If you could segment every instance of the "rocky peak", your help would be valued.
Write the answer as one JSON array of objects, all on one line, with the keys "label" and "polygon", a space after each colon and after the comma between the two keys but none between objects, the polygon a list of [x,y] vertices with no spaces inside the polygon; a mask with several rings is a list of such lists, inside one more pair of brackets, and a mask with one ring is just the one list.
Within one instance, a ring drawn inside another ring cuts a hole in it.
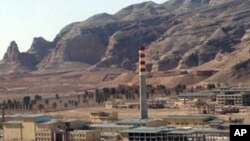
[{"label": "rocky peak", "polygon": [[210,0],[170,0],[168,3],[174,6],[175,5],[182,5],[184,7],[192,7],[197,6],[208,5],[210,2]]},{"label": "rocky peak", "polygon": [[33,54],[32,54],[25,52],[20,52],[17,45],[15,41],[12,41],[9,46],[6,53],[5,54],[2,62],[0,63],[0,67],[5,68],[12,68],[11,65],[11,64],[18,68],[27,70],[32,69],[34,69],[38,62],[36,56]]},{"label": "rocky peak", "polygon": [[50,42],[46,40],[42,37],[35,37],[33,40],[31,47],[28,51],[28,53],[33,54],[37,57],[38,60],[42,60],[47,54],[48,56],[48,54],[53,46],[54,45]]},{"label": "rocky peak", "polygon": [[14,61],[18,58],[18,56],[20,53],[17,45],[15,41],[12,41],[9,46],[6,53],[5,54],[3,59],[5,60]]}]

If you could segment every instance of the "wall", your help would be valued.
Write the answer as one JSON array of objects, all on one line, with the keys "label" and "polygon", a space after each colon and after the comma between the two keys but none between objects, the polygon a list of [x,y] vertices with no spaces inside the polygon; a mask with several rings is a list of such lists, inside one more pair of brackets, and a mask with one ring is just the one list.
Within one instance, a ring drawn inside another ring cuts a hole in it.
[{"label": "wall", "polygon": [[5,124],[3,125],[4,135],[4,141],[7,141],[16,139],[20,139],[22,138],[21,131],[21,124]]},{"label": "wall", "polygon": [[33,118],[24,118],[22,121],[22,132],[23,138],[25,141],[29,141],[33,140],[31,141],[35,140],[35,134],[36,128],[35,123]]}]

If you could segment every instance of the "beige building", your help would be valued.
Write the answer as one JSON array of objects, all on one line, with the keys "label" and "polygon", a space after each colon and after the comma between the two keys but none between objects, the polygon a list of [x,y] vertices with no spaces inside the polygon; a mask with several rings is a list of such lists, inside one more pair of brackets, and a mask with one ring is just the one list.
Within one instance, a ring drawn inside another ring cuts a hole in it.
[{"label": "beige building", "polygon": [[90,113],[90,122],[95,124],[99,123],[110,122],[118,120],[118,112],[116,111],[112,111],[114,112],[96,112]]},{"label": "beige building", "polygon": [[100,141],[100,131],[94,130],[73,130],[75,131],[70,131],[68,134],[68,140],[66,141]]},{"label": "beige building", "polygon": [[120,140],[121,137],[119,132],[122,131],[130,129],[136,127],[132,125],[118,125],[114,123],[105,123],[103,124],[93,124],[89,127],[92,129],[100,131],[101,135],[101,139],[102,138],[109,141],[115,141]]},{"label": "beige building", "polygon": [[4,137],[4,141],[8,141],[22,139],[22,135],[21,126],[22,128],[21,124],[22,125],[20,121],[8,121],[10,122],[5,122],[3,125],[4,134],[3,139]]},{"label": "beige building", "polygon": [[[54,141],[58,140],[63,141],[100,141],[100,131],[94,130],[79,130],[67,131],[63,131],[60,133],[54,132],[51,130],[39,130],[37,131],[36,132],[36,141]],[[60,136],[60,139],[57,137]]]},{"label": "beige building", "polygon": [[226,94],[219,94],[218,93],[217,98],[216,100],[218,105],[230,105],[245,106],[249,106],[250,104],[250,94],[240,93],[228,94],[224,93]]},{"label": "beige building", "polygon": [[47,121],[51,120],[51,117],[47,115],[25,115],[21,116],[21,121],[11,121],[3,123],[4,139],[4,141],[17,140],[33,141],[35,140],[36,124],[37,123],[43,122],[47,122]]},{"label": "beige building", "polygon": [[115,123],[118,125],[132,125],[136,127],[144,126],[147,127],[153,127],[162,126],[163,124],[164,123],[160,120],[156,119],[142,119],[136,118],[132,118],[130,119],[124,119],[117,122]]},{"label": "beige building", "polygon": [[76,136],[77,137],[76,141],[78,141],[78,137],[82,141],[98,141],[97,139],[100,135],[101,134],[97,131],[89,130],[81,130],[85,126],[87,122],[81,120],[75,119],[51,119],[51,116],[45,115],[22,115],[20,121],[11,121],[5,122],[3,123],[4,141],[11,141],[15,140],[26,141],[49,141],[64,140],[70,137],[68,136],[75,137],[70,139],[73,141]]},{"label": "beige building", "polygon": [[56,139],[54,139],[54,135],[52,131],[53,130],[39,130],[37,131],[36,132],[36,136],[35,134],[36,141],[52,141]]},{"label": "beige building", "polygon": [[117,105],[117,108],[120,109],[139,109],[140,106],[139,103],[123,103],[125,104],[121,104]]},{"label": "beige building", "polygon": [[111,100],[110,100],[106,102],[105,103],[105,107],[108,109],[117,108],[117,105],[124,103],[120,100],[118,99],[113,99]]},{"label": "beige building", "polygon": [[209,121],[213,120],[215,117],[207,115],[170,115],[166,117],[161,120],[163,121],[165,125],[170,126],[193,126],[191,127],[196,126],[204,126],[209,124]]}]

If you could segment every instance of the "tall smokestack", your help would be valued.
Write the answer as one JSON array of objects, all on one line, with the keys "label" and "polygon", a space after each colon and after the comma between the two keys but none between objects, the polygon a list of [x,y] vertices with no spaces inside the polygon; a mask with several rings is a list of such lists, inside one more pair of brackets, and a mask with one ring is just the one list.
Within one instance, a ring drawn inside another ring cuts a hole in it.
[{"label": "tall smokestack", "polygon": [[140,100],[140,119],[147,119],[148,117],[147,103],[146,86],[146,75],[145,77],[146,69],[145,52],[145,48],[143,47],[141,47],[139,51],[139,84]]}]

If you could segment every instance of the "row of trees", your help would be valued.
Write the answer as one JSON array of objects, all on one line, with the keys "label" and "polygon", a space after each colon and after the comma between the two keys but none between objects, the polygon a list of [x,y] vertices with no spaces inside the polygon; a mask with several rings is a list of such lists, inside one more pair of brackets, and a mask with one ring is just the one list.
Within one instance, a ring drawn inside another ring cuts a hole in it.
[{"label": "row of trees", "polygon": [[[131,100],[135,100],[139,98],[139,86],[133,86],[121,85],[116,88],[112,87],[113,88],[107,88],[107,87],[100,89],[96,89],[95,92],[95,99],[98,104],[102,103],[112,98],[113,99],[122,99]],[[167,96],[170,95],[170,91],[163,85],[151,86],[153,85],[147,85],[147,94],[148,98],[153,96],[156,94],[162,94]]]},{"label": "row of trees", "polygon": [[35,95],[34,99],[30,99],[32,98],[30,96],[26,96],[24,97],[20,100],[13,99],[15,100],[8,99],[7,101],[5,100],[3,100],[3,101],[0,105],[1,108],[10,109],[32,109],[32,108],[38,101],[42,100],[42,96],[38,95]]},{"label": "row of trees", "polygon": [[[74,107],[78,107],[80,103],[87,103],[91,99],[95,100],[96,103],[100,104],[110,99],[118,99],[135,100],[139,98],[139,86],[134,86],[120,85],[117,87],[112,87],[110,88],[106,87],[94,90],[95,91],[86,91],[81,94],[73,96],[66,97],[62,97],[61,98],[59,94],[56,94],[54,98],[49,98],[43,99],[43,97],[39,95],[35,95],[32,99],[30,96],[26,96],[19,100],[13,100],[9,99],[6,101],[5,99],[0,105],[0,107],[7,109],[11,109],[15,110],[22,109],[31,110],[35,108],[42,110],[48,108],[56,109],[59,107],[63,108]],[[147,96],[150,97],[155,95],[156,94],[162,94],[167,96],[170,95],[170,91],[163,85],[151,86],[153,85],[147,85]]]}]

